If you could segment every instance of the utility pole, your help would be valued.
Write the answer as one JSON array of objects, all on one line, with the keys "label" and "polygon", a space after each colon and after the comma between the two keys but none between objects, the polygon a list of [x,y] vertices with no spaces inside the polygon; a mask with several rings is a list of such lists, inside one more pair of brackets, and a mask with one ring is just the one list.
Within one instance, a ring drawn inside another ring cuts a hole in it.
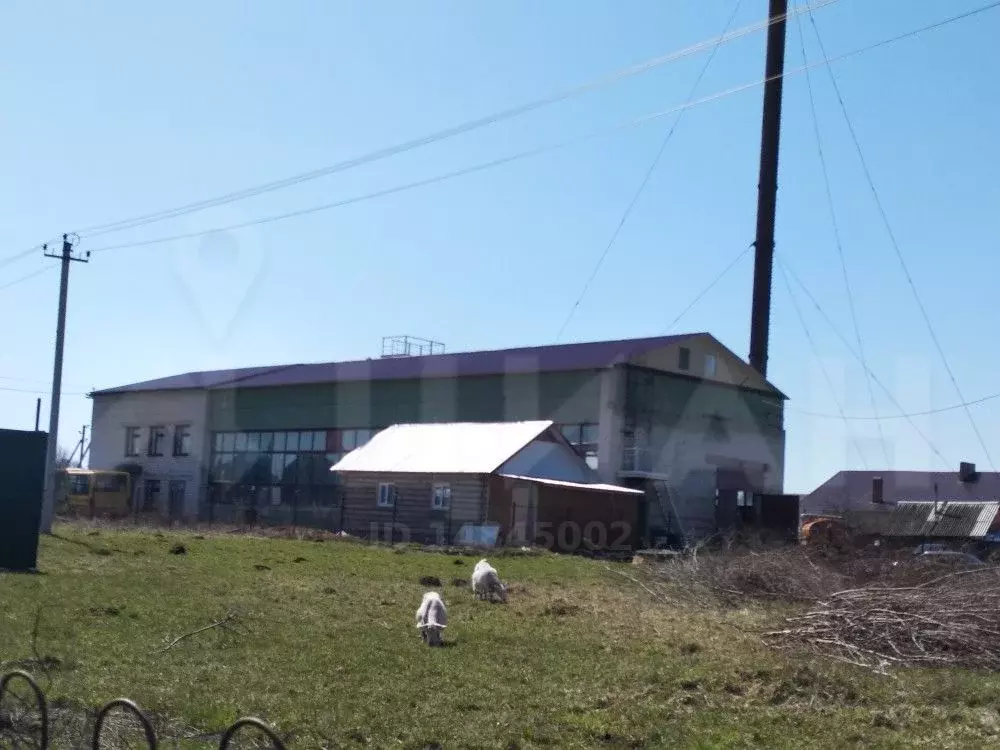
[{"label": "utility pole", "polygon": [[46,257],[61,258],[61,270],[55,352],[46,460],[45,464],[44,491],[40,527],[42,533],[50,534],[55,504],[55,463],[58,439],[58,427],[60,403],[66,314],[70,261],[87,262],[89,258],[89,252],[84,256],[73,256],[74,241],[71,241],[69,235],[64,234],[61,254],[49,253],[47,245],[43,246],[43,252]]},{"label": "utility pole", "polygon": [[40,423],[40,418],[41,404],[42,400],[39,396],[36,401],[35,427],[35,432],[39,431]]},{"label": "utility pole", "polygon": [[80,455],[78,463],[78,468],[83,468],[84,454],[85,453],[86,441],[87,425],[83,425],[81,430],[80,451]]},{"label": "utility pole", "polygon": [[753,290],[749,362],[762,376],[766,378],[768,357],[775,227],[778,164],[787,12],[787,0],[769,0],[769,25],[767,38],[758,193]]}]

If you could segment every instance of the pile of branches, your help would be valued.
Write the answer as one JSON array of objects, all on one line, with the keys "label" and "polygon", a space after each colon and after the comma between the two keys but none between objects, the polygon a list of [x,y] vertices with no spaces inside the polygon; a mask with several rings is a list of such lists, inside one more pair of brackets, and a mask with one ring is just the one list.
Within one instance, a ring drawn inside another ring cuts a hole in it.
[{"label": "pile of branches", "polygon": [[742,606],[752,601],[779,602],[811,602],[853,584],[853,579],[802,547],[784,547],[776,549],[732,549],[724,551],[701,551],[692,549],[655,569],[655,578],[672,590],[673,596],[708,605]]},{"label": "pile of branches", "polygon": [[805,648],[819,654],[884,673],[893,667],[924,666],[1000,670],[1000,569],[992,567],[948,574],[917,585],[897,587],[875,585],[834,592],[803,614],[786,618],[787,628],[766,633],[765,640],[774,646]]}]

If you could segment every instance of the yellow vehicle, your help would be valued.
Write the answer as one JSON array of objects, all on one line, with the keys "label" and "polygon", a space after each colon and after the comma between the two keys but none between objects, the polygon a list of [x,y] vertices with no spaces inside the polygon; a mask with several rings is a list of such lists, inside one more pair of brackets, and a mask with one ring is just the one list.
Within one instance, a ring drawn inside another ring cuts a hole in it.
[{"label": "yellow vehicle", "polygon": [[67,468],[65,472],[67,481],[66,486],[66,500],[67,510],[74,515],[86,517],[119,517],[128,516],[132,509],[132,479],[129,473],[120,471]]}]

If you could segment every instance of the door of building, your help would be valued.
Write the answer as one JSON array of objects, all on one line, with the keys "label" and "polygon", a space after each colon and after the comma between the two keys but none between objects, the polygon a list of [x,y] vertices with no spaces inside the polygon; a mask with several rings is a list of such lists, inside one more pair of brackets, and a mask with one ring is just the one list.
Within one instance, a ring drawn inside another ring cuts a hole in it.
[{"label": "door of building", "polygon": [[186,489],[186,482],[183,480],[170,480],[168,490],[168,509],[170,521],[181,520],[184,514],[184,508]]},{"label": "door of building", "polygon": [[510,536],[509,543],[517,545],[529,545],[534,542],[537,519],[537,508],[531,487],[514,487],[512,497]]}]

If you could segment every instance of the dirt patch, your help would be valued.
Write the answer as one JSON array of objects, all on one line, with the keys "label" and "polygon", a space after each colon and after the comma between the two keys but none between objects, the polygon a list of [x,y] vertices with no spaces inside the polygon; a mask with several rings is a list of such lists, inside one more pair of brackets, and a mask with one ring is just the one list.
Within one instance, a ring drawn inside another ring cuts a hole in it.
[{"label": "dirt patch", "polygon": [[425,586],[440,587],[442,583],[439,577],[433,576],[422,576],[419,580],[420,584]]},{"label": "dirt patch", "polygon": [[546,606],[543,611],[544,615],[559,617],[571,616],[579,613],[581,609],[578,605],[563,601],[557,601]]}]

